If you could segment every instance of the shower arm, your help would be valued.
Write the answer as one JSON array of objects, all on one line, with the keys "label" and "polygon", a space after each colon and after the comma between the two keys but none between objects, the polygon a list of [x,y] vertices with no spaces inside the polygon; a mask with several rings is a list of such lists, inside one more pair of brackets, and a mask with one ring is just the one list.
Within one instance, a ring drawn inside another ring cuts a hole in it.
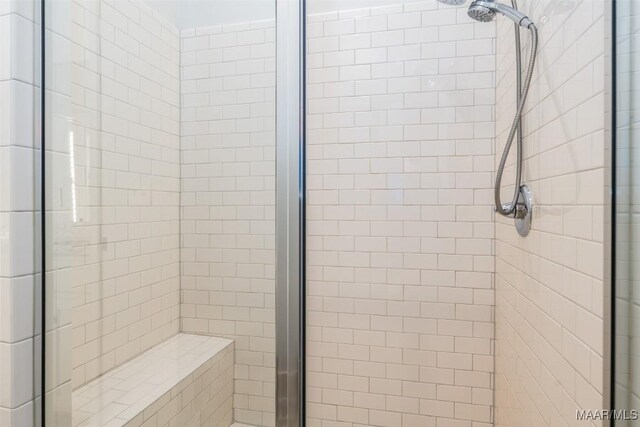
[{"label": "shower arm", "polygon": [[[521,193],[523,150],[522,116],[533,73],[538,45],[538,37],[536,25],[518,11],[516,0],[511,0],[513,8],[506,6],[499,10],[515,22],[514,29],[515,35],[517,75],[516,79],[517,91],[517,110],[501,159],[497,172],[494,191],[495,211],[504,216],[519,219],[531,214],[523,203],[518,203]],[[513,140],[517,134],[517,140],[516,179],[512,201],[504,204],[501,202],[500,191],[504,169]],[[524,87],[522,83],[522,72],[521,43],[519,29],[525,23],[531,33],[532,39],[531,52]],[[505,14],[505,9],[516,13]]]}]

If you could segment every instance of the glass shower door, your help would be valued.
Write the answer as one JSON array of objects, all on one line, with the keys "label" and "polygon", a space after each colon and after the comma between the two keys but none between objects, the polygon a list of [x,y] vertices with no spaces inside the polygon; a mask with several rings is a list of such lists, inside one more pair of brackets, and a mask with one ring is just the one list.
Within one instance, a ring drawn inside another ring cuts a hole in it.
[{"label": "glass shower door", "polygon": [[275,92],[276,88],[275,1],[223,1],[52,0],[44,2],[46,25],[44,52],[46,68],[45,124],[46,274],[44,308],[46,331],[44,350],[46,426],[111,425],[125,420],[135,399],[123,384],[110,390],[103,379],[181,334],[233,339],[233,368],[229,371],[232,394],[224,420],[263,426],[275,426]]},{"label": "glass shower door", "polygon": [[306,418],[308,425],[487,425],[493,421],[494,324],[492,175],[494,164],[496,53],[495,25],[475,22],[460,9],[435,2],[308,0],[306,21],[307,101],[307,232],[307,359]]}]

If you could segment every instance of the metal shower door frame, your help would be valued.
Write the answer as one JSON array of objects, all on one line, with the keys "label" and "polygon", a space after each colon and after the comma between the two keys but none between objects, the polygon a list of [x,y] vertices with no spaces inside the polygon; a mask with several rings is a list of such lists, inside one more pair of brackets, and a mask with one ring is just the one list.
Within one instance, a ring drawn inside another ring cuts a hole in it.
[{"label": "metal shower door frame", "polygon": [[305,276],[305,55],[305,0],[276,0],[276,226],[276,288],[275,292],[276,326],[276,425],[291,427],[303,426],[305,421]]},{"label": "metal shower door frame", "polygon": [[[604,77],[605,104],[603,113],[605,126],[604,133],[604,212],[603,223],[604,227],[603,288],[603,399],[602,405],[604,409],[615,409],[615,335],[616,326],[615,321],[615,300],[616,296],[615,287],[616,276],[615,265],[616,249],[615,251],[616,221],[615,215],[616,209],[616,125],[615,116],[616,94],[615,90],[616,58],[616,0],[612,0],[605,6],[604,21],[605,30]],[[603,426],[609,427],[614,425],[614,421],[610,419],[603,420]]]}]

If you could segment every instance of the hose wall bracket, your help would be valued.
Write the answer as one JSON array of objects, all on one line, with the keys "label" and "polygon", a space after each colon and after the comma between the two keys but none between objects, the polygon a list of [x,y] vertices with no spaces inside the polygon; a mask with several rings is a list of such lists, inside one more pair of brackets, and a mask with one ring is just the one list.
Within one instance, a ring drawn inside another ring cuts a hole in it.
[{"label": "hose wall bracket", "polygon": [[531,229],[533,212],[533,201],[532,194],[527,185],[521,185],[519,195],[517,202],[516,213],[514,221],[517,232],[520,236],[525,237],[528,235]]}]

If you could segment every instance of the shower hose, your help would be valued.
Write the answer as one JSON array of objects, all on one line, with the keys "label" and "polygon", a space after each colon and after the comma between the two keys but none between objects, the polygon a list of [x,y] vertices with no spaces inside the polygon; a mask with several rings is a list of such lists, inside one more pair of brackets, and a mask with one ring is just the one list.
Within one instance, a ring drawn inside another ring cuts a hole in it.
[{"label": "shower hose", "polygon": [[[517,111],[513,121],[497,171],[494,192],[495,208],[498,213],[504,216],[510,217],[521,218],[525,216],[527,212],[519,210],[517,203],[520,195],[522,172],[523,153],[522,116],[526,100],[530,87],[534,69],[538,46],[538,33],[536,25],[532,23],[527,27],[530,31],[531,35],[531,51],[527,71],[523,86],[521,83],[521,67],[519,26],[515,24],[517,75]],[[503,204],[502,205],[500,191],[504,170],[516,133],[517,133],[517,157],[516,180],[512,202]]]}]

